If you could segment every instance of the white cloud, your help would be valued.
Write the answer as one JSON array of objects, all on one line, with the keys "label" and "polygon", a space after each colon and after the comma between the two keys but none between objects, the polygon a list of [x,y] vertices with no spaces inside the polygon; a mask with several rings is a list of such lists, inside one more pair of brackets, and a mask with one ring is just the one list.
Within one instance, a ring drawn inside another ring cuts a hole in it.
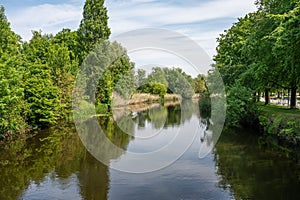
[{"label": "white cloud", "polygon": [[219,34],[223,32],[224,28],[229,28],[231,24],[225,24],[221,26],[218,24],[214,25],[213,23],[203,24],[205,22],[218,19],[219,20],[232,18],[232,24],[235,18],[242,17],[247,13],[255,10],[254,0],[221,0],[199,1],[194,0],[187,3],[183,3],[177,4],[172,1],[139,0],[128,0],[126,1],[119,0],[115,1],[107,1],[106,5],[108,9],[108,13],[110,18],[109,23],[113,34],[120,34],[120,33],[136,29],[145,28],[166,28],[184,34],[199,43],[206,51],[211,56],[215,54],[216,40]]},{"label": "white cloud", "polygon": [[[244,16],[247,13],[256,10],[253,0],[188,0],[184,1],[168,0],[163,1],[159,0],[106,0],[104,5],[108,8],[109,24],[113,36],[132,30],[143,28],[163,28],[172,30],[181,33],[197,42],[210,56],[214,55],[217,44],[216,39],[223,30],[229,28],[236,18]],[[77,29],[82,16],[82,12],[84,0],[69,0],[64,4],[43,4],[30,7],[21,7],[15,10],[8,12],[8,17],[12,27],[15,32],[21,35],[24,40],[29,40],[31,37],[31,30],[41,30],[45,33],[51,33],[55,34],[63,28]],[[158,63],[154,59],[152,63]]]},{"label": "white cloud", "polygon": [[13,15],[8,15],[8,19],[10,20],[12,29],[17,33],[21,35],[24,40],[29,40],[31,37],[31,30],[41,30],[45,33],[55,33],[59,31],[63,28],[77,28],[80,21],[82,17],[82,6],[77,6],[66,4],[53,5],[51,4],[43,4],[39,5],[18,10],[19,11],[14,11]]}]

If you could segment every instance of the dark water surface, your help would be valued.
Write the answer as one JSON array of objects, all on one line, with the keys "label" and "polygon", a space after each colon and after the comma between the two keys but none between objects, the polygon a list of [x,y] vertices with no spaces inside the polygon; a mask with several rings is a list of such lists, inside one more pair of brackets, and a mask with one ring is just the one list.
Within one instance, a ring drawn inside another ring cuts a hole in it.
[{"label": "dark water surface", "polygon": [[[299,199],[300,183],[300,161],[294,156],[258,146],[258,137],[252,134],[247,130],[234,131],[230,130],[223,132],[217,144],[205,158],[199,159],[199,147],[209,148],[212,144],[212,132],[209,124],[209,120],[201,119],[196,103],[184,102],[179,106],[165,106],[155,105],[148,109],[142,109],[128,116],[120,114],[114,119],[120,122],[118,127],[112,118],[104,117],[98,119],[102,129],[106,132],[108,138],[116,145],[131,152],[147,152],[155,150],[172,138],[177,131],[183,129],[187,132],[194,131],[193,126],[201,126],[193,143],[183,156],[174,163],[158,171],[142,174],[133,174],[117,171],[106,166],[94,158],[84,147],[74,128],[69,126],[44,131],[31,138],[14,142],[10,144],[0,144],[0,199],[6,200],[15,199],[41,200],[46,199],[88,199],[103,200],[108,199],[127,200],[140,199],[144,200],[183,199],[187,200],[192,199]],[[120,155],[116,153],[110,163],[126,162],[126,153]],[[154,133],[158,133],[152,141],[142,139]],[[129,135],[122,133],[125,129],[135,135]],[[106,152],[110,150],[100,146],[101,151]],[[181,113],[182,107],[187,112]]]}]

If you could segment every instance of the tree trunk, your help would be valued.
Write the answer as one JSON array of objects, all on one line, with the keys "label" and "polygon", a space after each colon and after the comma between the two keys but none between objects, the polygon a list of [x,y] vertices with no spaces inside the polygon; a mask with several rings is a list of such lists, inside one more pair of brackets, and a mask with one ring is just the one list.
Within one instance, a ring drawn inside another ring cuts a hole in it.
[{"label": "tree trunk", "polygon": [[270,102],[269,93],[269,89],[266,89],[265,92],[265,105],[268,105]]},{"label": "tree trunk", "polygon": [[297,86],[293,85],[295,86],[292,86],[291,93],[291,97],[290,108],[292,109],[296,108],[296,102],[297,90]]},{"label": "tree trunk", "polygon": [[257,98],[257,102],[260,102],[261,92],[259,90]]},{"label": "tree trunk", "polygon": [[290,106],[290,89],[288,89],[288,106]]}]

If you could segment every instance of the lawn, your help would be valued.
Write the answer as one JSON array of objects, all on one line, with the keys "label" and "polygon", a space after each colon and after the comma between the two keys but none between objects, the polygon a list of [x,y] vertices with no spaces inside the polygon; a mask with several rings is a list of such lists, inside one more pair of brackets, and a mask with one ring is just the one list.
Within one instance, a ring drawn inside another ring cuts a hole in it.
[{"label": "lawn", "polygon": [[284,115],[286,117],[296,117],[296,118],[300,117],[300,110],[298,109],[291,109],[285,106],[280,106],[272,104],[266,105],[265,106],[263,102],[260,102],[257,104],[260,109],[264,112],[269,115],[275,116]]}]

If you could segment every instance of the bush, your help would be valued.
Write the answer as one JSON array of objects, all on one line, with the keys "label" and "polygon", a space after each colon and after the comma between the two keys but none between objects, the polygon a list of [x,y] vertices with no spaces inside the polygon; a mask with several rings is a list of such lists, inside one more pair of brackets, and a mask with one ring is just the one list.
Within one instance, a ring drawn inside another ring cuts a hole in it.
[{"label": "bush", "polygon": [[290,117],[276,116],[274,117],[261,115],[259,118],[260,125],[264,128],[264,133],[269,134],[267,135],[275,136],[280,142],[282,144],[290,146],[299,146],[300,144],[300,119],[295,117]]},{"label": "bush", "polygon": [[236,127],[247,126],[256,125],[258,118],[259,111],[256,104],[255,103],[253,95],[253,91],[249,89],[238,84],[236,84],[232,87],[231,87],[227,94],[227,107],[226,124],[230,126]]},{"label": "bush", "polygon": [[149,82],[151,83],[148,83],[142,86],[141,90],[143,91],[141,92],[147,93],[159,95],[160,97],[164,97],[164,96],[167,92],[167,88],[164,84],[153,82]]}]

